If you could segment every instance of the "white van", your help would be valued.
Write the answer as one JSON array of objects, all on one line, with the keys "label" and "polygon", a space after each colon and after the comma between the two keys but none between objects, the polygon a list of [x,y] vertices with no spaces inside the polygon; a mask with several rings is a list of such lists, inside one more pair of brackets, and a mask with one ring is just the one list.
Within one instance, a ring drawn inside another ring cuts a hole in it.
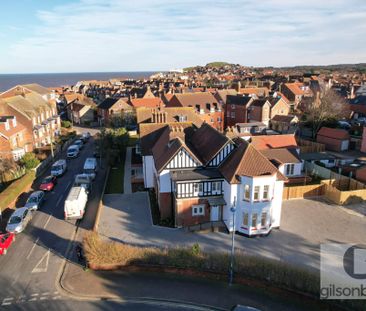
[{"label": "white van", "polygon": [[75,145],[70,145],[72,146],[68,147],[67,152],[67,157],[70,158],[76,158],[78,156],[80,151],[79,146]]},{"label": "white van", "polygon": [[65,219],[82,219],[84,215],[87,202],[88,198],[86,191],[84,187],[72,187],[65,201],[64,206],[64,211]]},{"label": "white van", "polygon": [[67,169],[67,165],[66,160],[62,159],[60,159],[53,164],[51,168],[51,175],[54,176],[61,176],[65,173]]},{"label": "white van", "polygon": [[83,173],[89,175],[93,181],[95,179],[97,171],[97,162],[96,158],[87,158],[84,164]]}]

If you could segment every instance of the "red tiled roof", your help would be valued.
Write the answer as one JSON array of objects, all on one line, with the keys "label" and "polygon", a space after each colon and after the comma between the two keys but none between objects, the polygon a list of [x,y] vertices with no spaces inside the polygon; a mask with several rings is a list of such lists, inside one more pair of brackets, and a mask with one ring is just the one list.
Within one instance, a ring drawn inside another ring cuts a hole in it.
[{"label": "red tiled roof", "polygon": [[131,99],[130,101],[133,107],[137,108],[138,107],[148,107],[153,108],[161,106],[163,104],[160,98],[139,98],[137,99]]},{"label": "red tiled roof", "polygon": [[298,146],[294,135],[292,134],[288,134],[284,135],[273,135],[253,136],[251,139],[251,144],[258,150],[272,149],[279,148],[297,148]]},{"label": "red tiled roof", "polygon": [[350,138],[350,136],[348,132],[346,130],[342,129],[330,128],[326,127],[322,127],[318,132],[317,135],[323,136],[340,140],[346,140]]}]

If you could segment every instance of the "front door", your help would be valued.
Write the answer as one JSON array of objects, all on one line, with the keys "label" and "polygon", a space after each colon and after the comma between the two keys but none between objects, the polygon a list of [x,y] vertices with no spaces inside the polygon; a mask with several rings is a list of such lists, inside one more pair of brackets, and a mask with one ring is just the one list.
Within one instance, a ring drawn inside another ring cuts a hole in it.
[{"label": "front door", "polygon": [[220,217],[220,206],[216,205],[212,206],[211,205],[211,209],[210,220],[213,221],[218,221]]}]

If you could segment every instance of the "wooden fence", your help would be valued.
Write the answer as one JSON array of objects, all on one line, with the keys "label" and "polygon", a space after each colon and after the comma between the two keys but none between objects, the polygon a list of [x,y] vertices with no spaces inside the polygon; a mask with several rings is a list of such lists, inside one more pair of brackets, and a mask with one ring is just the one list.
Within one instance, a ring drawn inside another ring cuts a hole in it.
[{"label": "wooden fence", "polygon": [[320,143],[315,142],[303,139],[297,137],[296,140],[300,148],[300,152],[303,153],[308,153],[321,152],[325,151],[325,145]]},{"label": "wooden fence", "polygon": [[316,197],[321,196],[325,194],[325,186],[322,182],[322,184],[309,185],[299,186],[292,186],[284,187],[283,194],[283,200],[295,199],[299,199],[309,197]]}]

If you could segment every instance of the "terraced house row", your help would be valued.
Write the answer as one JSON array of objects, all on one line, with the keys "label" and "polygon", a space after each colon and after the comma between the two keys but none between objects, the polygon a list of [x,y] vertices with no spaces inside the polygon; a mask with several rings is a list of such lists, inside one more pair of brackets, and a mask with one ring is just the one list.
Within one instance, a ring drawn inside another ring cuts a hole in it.
[{"label": "terraced house row", "polygon": [[[260,151],[265,146],[270,146],[268,141],[262,142],[260,136],[256,136],[256,142],[252,143],[238,137],[230,138],[206,123],[197,126],[189,122],[173,122],[169,123],[140,123],[141,152],[143,157],[143,165],[144,183],[146,188],[154,188],[159,206],[161,218],[173,217],[176,227],[186,227],[198,224],[211,223],[215,222],[224,224],[229,231],[233,230],[233,214],[231,210],[232,205],[236,207],[236,215],[235,230],[249,236],[269,233],[272,229],[280,226],[283,185],[293,176],[298,174],[298,168],[301,168],[296,142],[293,135],[284,135],[287,139],[272,136],[274,148]],[[262,139],[268,139],[267,135]]]},{"label": "terraced house row", "polygon": [[18,85],[0,94],[0,157],[5,158],[12,158],[16,160],[22,157],[25,153],[50,144],[54,136],[59,135],[61,126],[60,122],[60,118],[57,112],[56,103],[52,96],[52,92],[48,89],[36,84],[30,84],[28,85]]}]

